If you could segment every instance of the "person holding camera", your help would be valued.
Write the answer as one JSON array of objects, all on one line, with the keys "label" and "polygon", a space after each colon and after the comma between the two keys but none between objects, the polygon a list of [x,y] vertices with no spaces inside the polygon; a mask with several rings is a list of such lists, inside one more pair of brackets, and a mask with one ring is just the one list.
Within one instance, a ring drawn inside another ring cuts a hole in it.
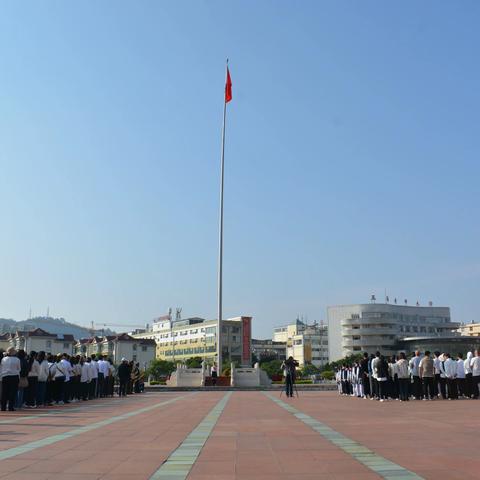
[{"label": "person holding camera", "polygon": [[285,378],[285,385],[286,393],[287,397],[293,397],[293,386],[295,382],[296,378],[296,368],[299,364],[298,361],[294,360],[291,355],[288,359],[283,362],[281,368],[283,369]]}]

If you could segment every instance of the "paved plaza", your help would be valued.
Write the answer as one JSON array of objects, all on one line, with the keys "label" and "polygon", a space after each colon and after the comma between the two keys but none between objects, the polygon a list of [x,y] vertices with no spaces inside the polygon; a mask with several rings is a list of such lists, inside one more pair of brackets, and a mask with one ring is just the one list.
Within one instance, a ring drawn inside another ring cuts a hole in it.
[{"label": "paved plaza", "polygon": [[11,480],[125,480],[129,479],[208,480],[256,479],[261,480],[314,480],[426,479],[471,480],[479,478],[480,465],[477,436],[480,402],[471,400],[402,403],[394,401],[384,403],[339,396],[334,392],[299,392],[299,398],[288,399],[276,392],[151,392],[122,399],[103,399],[54,408],[5,413],[0,416],[0,478]]}]

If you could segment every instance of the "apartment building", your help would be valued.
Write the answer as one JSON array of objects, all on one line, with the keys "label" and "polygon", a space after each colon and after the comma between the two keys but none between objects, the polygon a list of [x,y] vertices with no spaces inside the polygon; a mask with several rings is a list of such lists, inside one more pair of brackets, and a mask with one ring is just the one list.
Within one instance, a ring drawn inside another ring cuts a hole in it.
[{"label": "apartment building", "polygon": [[[214,362],[217,356],[217,320],[206,320],[200,317],[172,320],[169,315],[154,320],[147,330],[133,335],[136,339],[146,338],[155,340],[157,346],[156,351],[156,357],[161,359],[178,362],[193,357],[202,357],[210,363]],[[224,366],[229,361],[235,361],[242,365],[251,365],[251,327],[252,317],[241,316],[221,321],[222,349],[222,357]]]}]

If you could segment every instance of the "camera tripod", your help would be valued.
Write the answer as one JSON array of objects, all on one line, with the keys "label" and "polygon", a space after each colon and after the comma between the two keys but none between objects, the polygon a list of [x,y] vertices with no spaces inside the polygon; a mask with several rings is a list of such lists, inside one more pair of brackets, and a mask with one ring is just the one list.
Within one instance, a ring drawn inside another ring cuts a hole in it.
[{"label": "camera tripod", "polygon": [[[295,391],[296,396],[297,398],[299,397],[298,390],[296,385],[297,384],[293,382],[293,388]],[[281,390],[280,397],[281,398],[284,391],[283,387]]]}]

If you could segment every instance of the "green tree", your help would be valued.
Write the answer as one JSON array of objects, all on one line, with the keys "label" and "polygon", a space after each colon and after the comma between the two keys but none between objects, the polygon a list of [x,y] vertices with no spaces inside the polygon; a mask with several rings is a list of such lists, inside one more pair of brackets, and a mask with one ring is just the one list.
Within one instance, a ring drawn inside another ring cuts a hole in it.
[{"label": "green tree", "polygon": [[355,354],[348,356],[336,361],[325,364],[323,368],[323,371],[334,371],[341,367],[344,363],[348,366],[352,366],[354,363],[359,362],[363,357],[363,353],[358,353],[360,354]]},{"label": "green tree", "polygon": [[201,365],[203,360],[202,358],[197,356],[198,357],[192,357],[187,359],[185,362],[187,368],[201,368]]},{"label": "green tree", "polygon": [[167,376],[171,374],[176,368],[175,364],[169,361],[158,359],[154,359],[150,364],[147,370],[147,375],[151,376],[154,380],[158,381]]},{"label": "green tree", "polygon": [[321,374],[322,378],[323,378],[326,380],[333,380],[335,376],[335,374],[333,371],[329,370],[324,370]]},{"label": "green tree", "polygon": [[274,375],[282,375],[283,373],[281,367],[282,361],[280,360],[271,360],[273,361],[262,363],[260,367],[260,368],[264,370],[270,378]]},{"label": "green tree", "polygon": [[320,371],[317,367],[312,364],[305,364],[302,368],[300,372],[302,377],[307,377],[311,375],[314,375],[320,372]]}]

